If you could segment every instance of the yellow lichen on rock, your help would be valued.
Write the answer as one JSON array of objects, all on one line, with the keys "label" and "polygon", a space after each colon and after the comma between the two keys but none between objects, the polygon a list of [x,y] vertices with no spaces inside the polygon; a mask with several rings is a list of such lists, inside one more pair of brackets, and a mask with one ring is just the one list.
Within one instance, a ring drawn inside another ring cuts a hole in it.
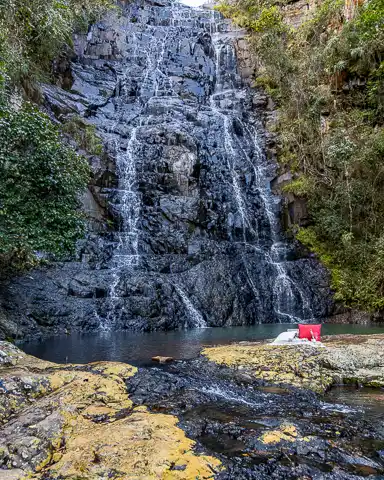
[{"label": "yellow lichen on rock", "polygon": [[309,442],[311,437],[301,437],[295,426],[290,424],[282,424],[279,429],[277,429],[265,432],[258,438],[263,444],[268,445],[275,445],[283,441],[288,442]]},{"label": "yellow lichen on rock", "polygon": [[266,444],[275,444],[280,442],[284,440],[285,441],[294,442],[298,435],[297,431],[295,426],[291,425],[284,425],[278,430],[274,430],[266,432],[260,437],[261,441]]},{"label": "yellow lichen on rock", "polygon": [[[85,371],[77,370],[70,372],[63,370],[56,370],[48,376],[53,390],[60,389],[59,399],[62,406],[71,405],[79,405],[81,409],[91,405],[94,407],[107,406],[113,408],[117,411],[133,407],[126,393],[126,387],[123,378],[127,378],[135,373],[134,366],[129,372],[123,364],[122,369],[122,378],[116,374],[112,375],[100,374],[96,371],[93,371],[94,366],[91,364],[89,370]],[[113,364],[114,368],[118,368],[119,364]]]},{"label": "yellow lichen on rock", "polygon": [[[183,431],[176,426],[178,419],[170,415],[154,414],[139,409],[134,411],[131,415],[125,418],[109,424],[96,424],[82,417],[77,423],[68,429],[65,452],[60,460],[49,468],[49,473],[55,478],[72,479],[81,472],[81,479],[112,478],[121,480],[130,478],[151,479],[206,479],[213,478],[214,472],[220,466],[220,462],[212,457],[196,455],[193,451],[194,442],[186,437]],[[180,470],[174,468],[180,466]]]},{"label": "yellow lichen on rock", "polygon": [[233,345],[205,348],[202,352],[210,361],[237,369],[242,369],[258,378],[272,383],[292,385],[298,387],[310,389],[321,394],[335,383],[345,382],[380,387],[384,387],[384,368],[382,364],[382,353],[384,345],[384,334],[375,335],[344,335],[325,337],[324,342],[325,348],[318,348],[308,345],[274,345],[266,343],[257,343],[242,345]]},{"label": "yellow lichen on rock", "polygon": [[[134,408],[127,393],[125,381],[135,374],[137,369],[129,365],[120,363],[100,362],[87,365],[57,365],[30,357],[19,351],[16,362],[0,368],[0,377],[7,391],[0,399],[0,403],[3,407],[5,423],[0,434],[0,446],[9,460],[5,466],[11,469],[15,461],[20,463],[20,471],[34,479],[51,478],[92,480],[109,478],[115,480],[135,479],[148,480],[154,479],[173,480],[211,479],[220,468],[221,462],[213,457],[196,454],[193,449],[195,442],[187,438],[182,430],[177,427],[178,419],[171,415],[150,413],[145,406]],[[15,457],[19,448],[23,448],[23,458]],[[14,398],[21,399],[11,408]],[[11,419],[12,414],[12,425],[7,421]]]},{"label": "yellow lichen on rock", "polygon": [[263,379],[272,383],[276,383],[287,384],[299,387],[309,388],[320,393],[332,383],[332,376],[323,366],[319,358],[323,355],[322,351],[309,346],[278,346],[258,343],[251,345],[234,345],[206,348],[202,352],[209,360],[219,364],[225,365],[236,368],[248,369],[255,377]]}]

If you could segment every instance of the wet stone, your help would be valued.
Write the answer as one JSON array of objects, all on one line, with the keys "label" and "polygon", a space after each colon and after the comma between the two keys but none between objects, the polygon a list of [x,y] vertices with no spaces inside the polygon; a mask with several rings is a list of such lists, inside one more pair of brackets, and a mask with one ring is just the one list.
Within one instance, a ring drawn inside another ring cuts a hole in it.
[{"label": "wet stone", "polygon": [[173,361],[174,360],[173,357],[159,356],[154,356],[153,358],[152,356],[152,361],[163,364],[165,363],[169,363]]},{"label": "wet stone", "polygon": [[[230,326],[305,320],[327,316],[332,307],[327,275],[314,259],[298,258],[280,232],[280,202],[271,192],[270,181],[275,175],[275,167],[264,155],[266,136],[263,128],[262,95],[250,89],[241,77],[236,47],[240,41],[242,54],[247,58],[243,31],[237,30],[216,11],[165,1],[123,3],[122,12],[114,11],[90,28],[89,34],[75,37],[76,58],[71,66],[72,86],[68,91],[51,85],[44,87],[46,105],[62,122],[77,114],[93,125],[104,146],[104,154],[90,160],[93,176],[90,192],[99,208],[94,230],[79,246],[77,260],[34,271],[30,277],[20,277],[1,289],[2,298],[6,298],[7,316],[18,326],[17,335],[34,335],[69,330],[126,329],[148,331],[207,326]],[[12,322],[4,324],[4,336],[17,334]],[[19,312],[29,312],[21,318]]]},{"label": "wet stone", "polygon": [[210,479],[221,470],[221,460],[203,453],[198,454],[195,449],[195,443],[177,426],[178,418],[169,414],[152,413],[145,407],[133,406],[125,387],[125,382],[136,373],[136,369],[128,364],[105,362],[98,362],[87,365],[59,365],[28,356],[6,342],[0,342],[0,350],[7,356],[18,354],[14,365],[0,365],[0,381],[8,383],[11,378],[18,386],[28,381],[34,394],[30,395],[20,387],[0,393],[0,478],[6,480],[33,478],[37,480],[79,479],[88,480],[111,478],[173,478],[183,480],[194,478]]},{"label": "wet stone", "polygon": [[326,409],[324,399],[311,392],[287,386],[283,390],[254,377],[252,382],[243,382],[242,375],[226,367],[215,365],[202,358],[190,361],[181,361],[159,368],[139,369],[138,373],[126,383],[133,403],[148,405],[153,412],[171,412],[179,417],[179,426],[192,438],[196,440],[202,451],[207,451],[221,459],[226,469],[216,475],[217,479],[261,480],[274,478],[278,479],[355,480],[368,477],[379,478],[384,474],[384,463],[377,453],[378,447],[384,440],[383,421],[377,418],[370,420],[362,410],[347,408],[340,411],[341,405],[326,403]]}]

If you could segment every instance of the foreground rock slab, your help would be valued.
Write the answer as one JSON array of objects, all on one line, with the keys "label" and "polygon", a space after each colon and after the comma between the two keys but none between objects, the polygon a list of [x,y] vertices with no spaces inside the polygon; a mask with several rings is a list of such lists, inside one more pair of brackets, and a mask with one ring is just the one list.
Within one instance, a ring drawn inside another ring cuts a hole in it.
[{"label": "foreground rock slab", "polygon": [[320,393],[324,392],[334,384],[353,383],[373,387],[384,387],[384,361],[383,357],[384,341],[384,335],[343,335],[324,337],[324,348],[302,345],[273,345],[269,343],[257,343],[237,344],[208,348],[204,349],[202,353],[212,362],[241,370],[246,370],[256,377],[274,383],[286,384],[308,389]]},{"label": "foreground rock slab", "polygon": [[[161,367],[140,368],[135,376],[126,383],[131,399],[136,405],[144,404],[154,411],[178,415],[181,428],[202,447],[221,460],[226,469],[216,475],[215,480],[361,480],[366,477],[374,479],[384,478],[384,411],[381,403],[382,393],[373,394],[377,399],[375,404],[359,403],[355,397],[342,404],[336,396],[336,403],[331,403],[327,395],[321,396],[309,390],[288,385],[276,386],[244,369],[236,369],[213,363],[202,356],[188,361],[177,361]],[[361,389],[353,389],[359,398]]]},{"label": "foreground rock slab", "polygon": [[0,479],[22,479],[26,478],[45,479],[127,479],[131,478],[150,479],[210,479],[220,468],[220,461],[213,457],[194,453],[195,442],[187,438],[182,430],[177,427],[178,418],[171,415],[150,413],[145,406],[134,407],[126,392],[125,382],[136,373],[136,367],[119,363],[100,362],[87,365],[59,365],[42,361],[27,355],[9,343],[0,342],[0,462]]}]

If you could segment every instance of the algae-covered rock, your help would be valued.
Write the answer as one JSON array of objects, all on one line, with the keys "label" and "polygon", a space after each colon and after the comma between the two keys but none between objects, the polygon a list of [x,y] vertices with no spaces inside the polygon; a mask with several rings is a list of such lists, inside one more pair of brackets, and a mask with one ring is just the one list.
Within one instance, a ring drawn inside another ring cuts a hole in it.
[{"label": "algae-covered rock", "polygon": [[269,344],[258,345],[234,345],[204,349],[202,353],[210,360],[217,363],[240,369],[245,369],[250,370],[253,375],[272,383],[281,383],[309,389],[319,392],[323,391],[329,387],[333,382],[333,378],[329,371],[323,367],[322,360],[323,352],[319,349],[308,346],[273,346]]},{"label": "algae-covered rock", "polygon": [[145,407],[140,407],[133,410],[131,414],[125,418],[112,423],[101,424],[83,417],[71,423],[67,437],[65,452],[59,460],[48,469],[54,478],[72,479],[81,472],[81,478],[87,479],[102,478],[129,478],[129,473],[138,478],[153,479],[172,479],[213,478],[213,473],[220,463],[212,457],[195,455],[193,451],[194,442],[186,437],[183,431],[176,426],[178,419],[170,415],[148,413]]},{"label": "algae-covered rock", "polygon": [[22,478],[26,476],[37,479],[126,479],[131,478],[154,479],[210,479],[221,465],[217,458],[196,454],[193,449],[194,444],[177,425],[178,419],[171,415],[150,413],[144,406],[135,409],[127,394],[125,382],[136,373],[136,368],[126,364],[105,362],[99,362],[86,365],[59,365],[42,361],[27,355],[5,342],[0,342],[0,349],[4,356],[12,357],[13,362],[4,362],[0,369],[0,383],[2,390],[0,397],[0,417],[3,425],[0,434],[0,473],[8,472],[11,478]]},{"label": "algae-covered rock", "polygon": [[336,383],[354,383],[369,386],[384,387],[384,364],[383,357],[384,335],[342,335],[331,337],[326,337],[324,341],[324,348],[307,345],[273,345],[269,343],[239,344],[208,348],[204,349],[202,353],[210,360],[216,363],[243,370],[248,370],[252,375],[272,383],[287,384],[312,390],[319,393],[323,392]]}]

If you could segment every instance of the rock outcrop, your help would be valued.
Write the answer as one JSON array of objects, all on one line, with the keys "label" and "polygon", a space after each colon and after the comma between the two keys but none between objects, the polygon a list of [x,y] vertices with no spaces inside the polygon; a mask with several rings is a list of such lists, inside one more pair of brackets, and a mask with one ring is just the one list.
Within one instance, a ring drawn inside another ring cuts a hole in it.
[{"label": "rock outcrop", "polygon": [[59,365],[42,361],[26,355],[11,344],[0,341],[0,479],[72,479],[77,478],[93,480],[100,478],[119,479],[137,478],[154,479],[210,479],[220,468],[220,461],[214,457],[195,454],[194,444],[177,425],[178,419],[171,415],[150,413],[144,406],[135,407],[127,395],[125,383],[135,374],[136,368],[126,364],[102,362],[85,365]]},{"label": "rock outcrop", "polygon": [[[279,378],[278,373],[286,374],[288,370],[265,357],[261,360],[260,346],[243,346],[240,368],[227,367],[221,360],[217,349],[211,349],[212,358],[220,363],[211,362],[204,356],[188,361],[176,361],[166,366],[139,369],[120,363],[99,362],[86,365],[57,365],[28,356],[11,344],[0,342],[0,480],[33,478],[42,480],[107,479],[126,480],[137,477],[141,479],[165,479],[267,480],[272,479],[354,480],[371,475],[379,477],[384,473],[384,432],[380,389],[376,391],[378,412],[333,403],[309,390],[292,386],[294,379]],[[360,337],[338,338],[327,342],[334,363],[329,367],[322,358],[306,359],[306,353],[301,352],[302,361],[298,363],[290,350],[280,353],[279,361],[291,362],[296,378],[304,380],[295,384],[311,388],[320,386],[317,376],[312,384],[304,377],[310,362],[323,362],[328,373],[338,365],[335,375],[348,371],[363,379],[361,368],[377,370],[379,362],[379,345],[384,336],[372,336],[363,341]],[[225,347],[230,358],[239,358],[239,347]],[[263,377],[263,373],[274,369],[277,374]],[[275,385],[284,380],[285,386]]]},{"label": "rock outcrop", "polygon": [[[324,396],[292,385],[296,377],[299,386],[324,387],[316,376],[312,383],[303,374],[310,373],[305,352],[301,351],[296,358],[290,348],[269,360],[272,351],[261,360],[263,353],[260,346],[243,347],[237,369],[227,366],[225,360],[240,356],[238,347],[225,347],[211,350],[211,358],[221,362],[216,364],[207,360],[210,350],[204,356],[187,362],[175,362],[163,369],[141,369],[127,385],[133,402],[146,405],[156,411],[171,412],[179,417],[181,425],[188,435],[220,457],[225,469],[216,476],[216,480],[305,480],[355,480],[371,476],[380,478],[384,472],[384,454],[383,392],[379,389],[349,389],[342,403],[337,395],[338,388]],[[354,360],[357,366],[380,365],[380,338],[374,336],[352,349],[342,337],[333,344],[327,342],[328,348],[335,352],[332,368],[327,366],[326,374],[330,377],[333,366],[339,363],[340,352],[349,351],[348,362]],[[335,375],[347,370],[347,365],[340,365]],[[315,366],[319,358],[314,358],[309,361]],[[286,379],[287,373],[294,373],[294,377]],[[351,368],[351,372],[356,375],[356,369]],[[285,386],[275,384],[285,381]],[[365,403],[360,401],[365,394]],[[298,357],[304,357],[301,363]]]},{"label": "rock outcrop", "polygon": [[332,385],[344,383],[376,387],[384,387],[384,365],[382,353],[384,345],[384,335],[345,335],[325,337],[324,342],[325,348],[302,345],[275,345],[262,343],[250,344],[237,344],[203,349],[202,353],[211,361],[237,369],[248,371],[257,378],[262,378],[269,382],[280,384],[288,384],[322,393],[329,389]]},{"label": "rock outcrop", "polygon": [[332,306],[327,274],[315,260],[300,257],[292,246],[285,242],[279,227],[279,198],[271,194],[270,181],[274,174],[274,166],[263,153],[266,142],[262,122],[265,97],[248,88],[250,58],[244,43],[244,32],[237,30],[217,12],[187,6],[165,0],[160,2],[135,2],[111,13],[91,28],[88,35],[76,37],[76,57],[70,66],[72,83],[64,89],[53,85],[43,88],[47,105],[61,122],[80,117],[94,126],[104,145],[104,154],[90,158],[93,180],[84,202],[94,224],[98,222],[104,227],[95,230],[79,247],[77,259],[37,270],[1,288],[2,307],[9,319],[2,335],[21,336],[68,330],[124,329],[149,330],[205,326],[227,326],[326,317]]}]

